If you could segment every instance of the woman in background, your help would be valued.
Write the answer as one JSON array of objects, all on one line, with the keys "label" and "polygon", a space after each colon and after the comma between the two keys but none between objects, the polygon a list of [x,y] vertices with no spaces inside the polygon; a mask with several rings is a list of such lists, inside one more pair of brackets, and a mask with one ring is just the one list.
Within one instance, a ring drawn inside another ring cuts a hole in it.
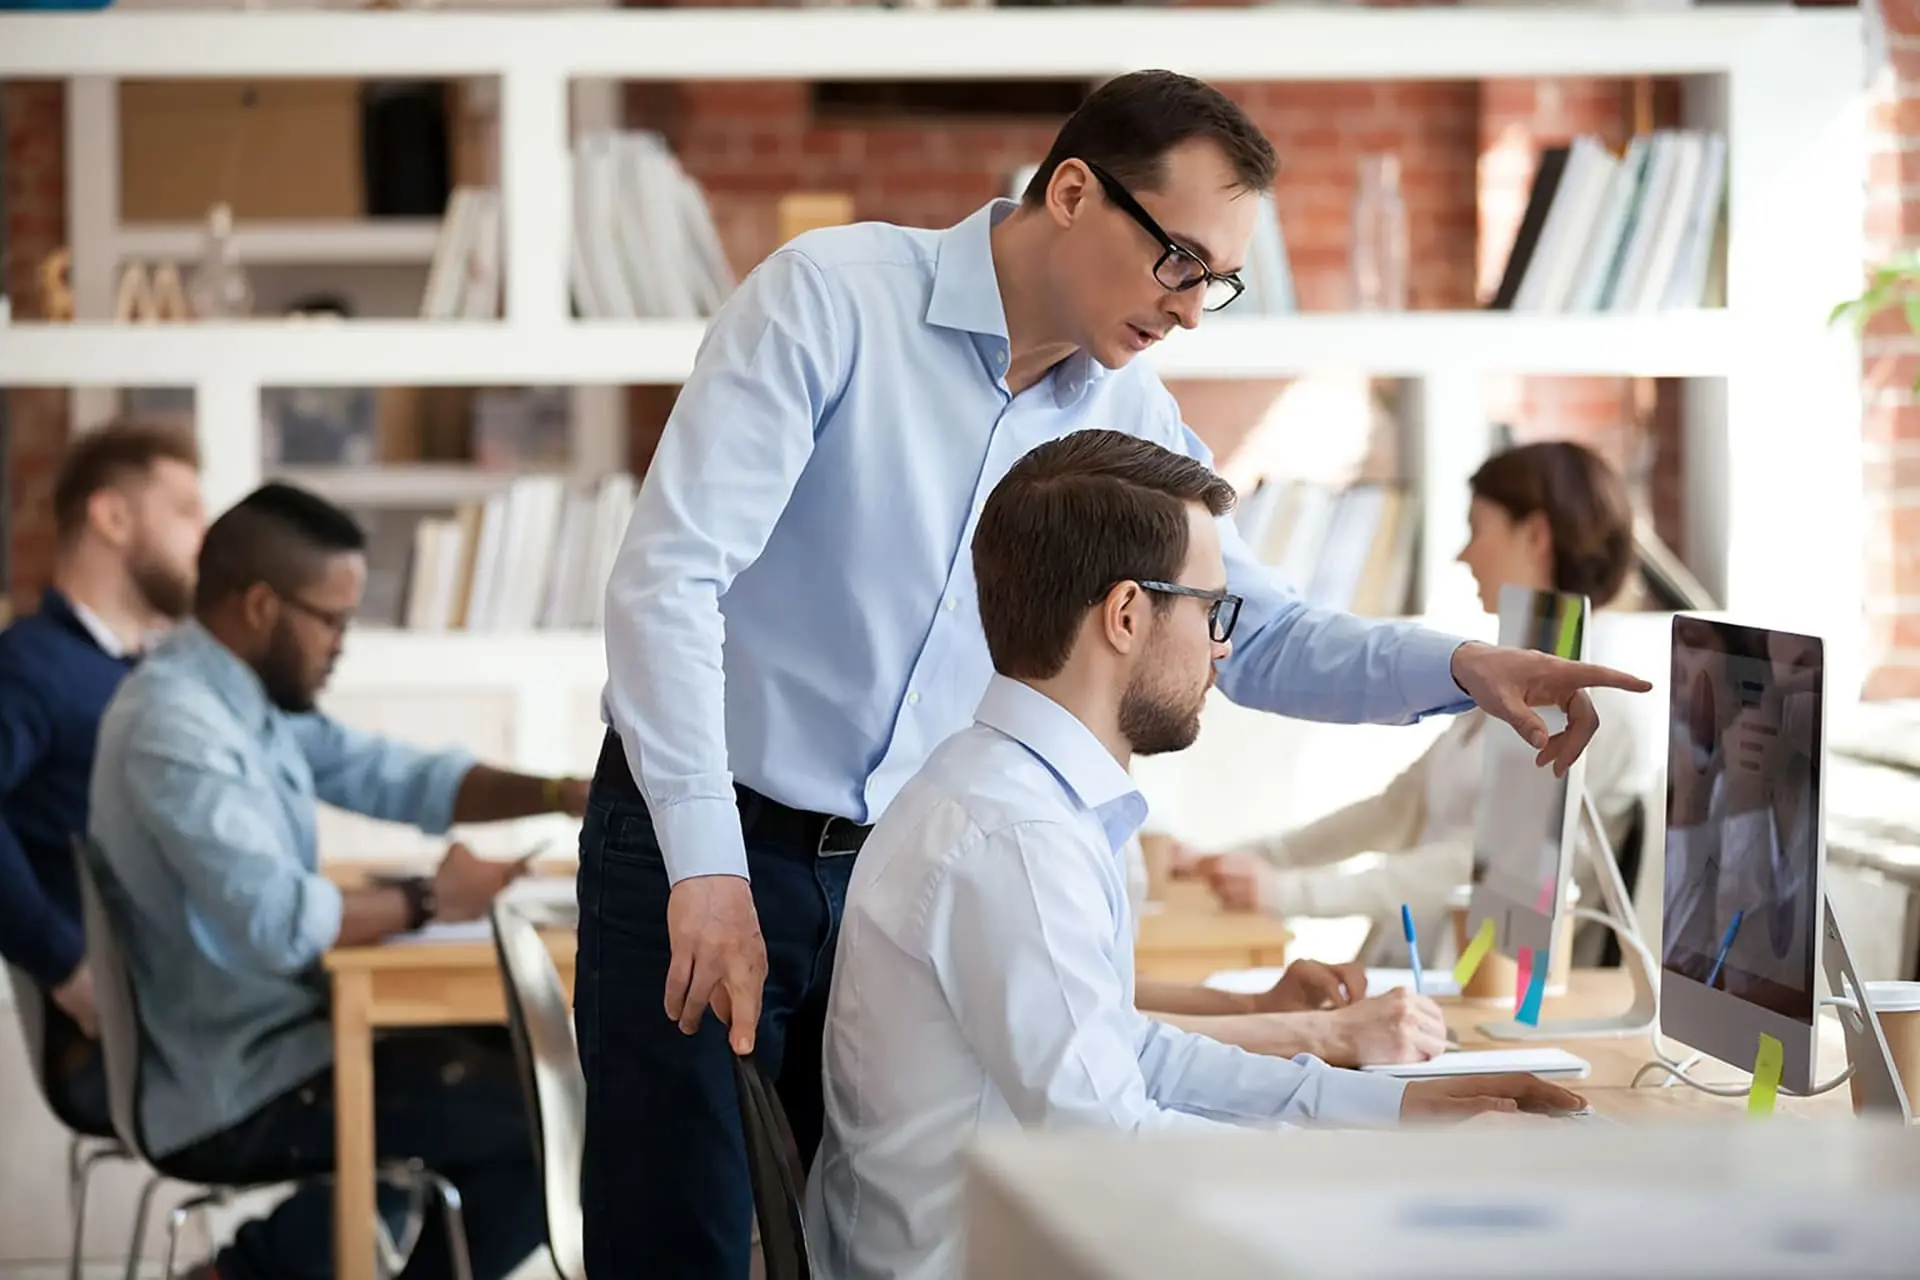
[{"label": "woman in background", "polygon": [[[1410,906],[1423,938],[1440,938],[1452,896],[1470,880],[1484,733],[1505,731],[1477,710],[1458,717],[1420,758],[1378,793],[1295,830],[1214,854],[1181,858],[1178,874],[1203,876],[1224,906],[1282,916],[1367,916],[1373,926],[1363,958],[1390,967],[1407,962],[1399,908]],[[1470,479],[1469,539],[1457,558],[1474,576],[1483,608],[1497,614],[1500,589],[1507,584],[1586,595],[1595,610],[1615,599],[1634,562],[1631,504],[1620,476],[1592,450],[1570,442],[1544,442],[1515,447],[1489,458]],[[1586,753],[1586,783],[1617,850],[1644,785],[1630,709],[1623,699],[1594,691],[1601,725]],[[1575,867],[1584,900],[1591,904],[1598,889],[1583,857]]]}]

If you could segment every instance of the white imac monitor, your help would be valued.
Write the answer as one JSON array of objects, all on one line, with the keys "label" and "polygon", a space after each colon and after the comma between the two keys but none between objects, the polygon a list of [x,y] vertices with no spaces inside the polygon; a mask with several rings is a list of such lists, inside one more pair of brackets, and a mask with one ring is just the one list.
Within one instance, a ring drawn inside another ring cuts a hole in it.
[{"label": "white imac monitor", "polygon": [[[1562,908],[1581,819],[1584,755],[1561,777],[1535,763],[1537,752],[1505,723],[1490,719],[1482,731],[1482,786],[1478,802],[1468,926],[1469,937],[1478,932],[1487,918],[1495,922],[1494,947],[1516,960],[1521,949],[1531,949],[1542,966],[1550,949],[1556,920]],[[1501,592],[1499,644],[1533,649],[1576,660],[1586,660],[1591,605],[1585,596],[1507,585]],[[1552,732],[1565,724],[1557,707],[1540,710]]]},{"label": "white imac monitor", "polygon": [[1780,1041],[1783,1052],[1782,1088],[1803,1094],[1813,1087],[1824,901],[1822,882],[1825,856],[1821,781],[1824,734],[1823,644],[1819,638],[1678,615],[1673,621],[1662,938],[1661,1029],[1664,1035],[1736,1067],[1752,1069],[1763,1032]]}]

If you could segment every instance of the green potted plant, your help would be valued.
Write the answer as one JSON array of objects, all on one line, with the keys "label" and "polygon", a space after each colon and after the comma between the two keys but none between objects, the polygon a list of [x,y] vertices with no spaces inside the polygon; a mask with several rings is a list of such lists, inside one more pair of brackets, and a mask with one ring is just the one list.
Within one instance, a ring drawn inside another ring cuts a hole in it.
[{"label": "green potted plant", "polygon": [[[1851,322],[1857,334],[1863,334],[1869,323],[1881,313],[1896,307],[1902,311],[1908,328],[1916,337],[1920,337],[1920,250],[1908,250],[1891,258],[1873,270],[1863,291],[1856,297],[1838,304],[1830,314],[1830,323]],[[1920,372],[1916,372],[1914,391],[1920,392]]]}]

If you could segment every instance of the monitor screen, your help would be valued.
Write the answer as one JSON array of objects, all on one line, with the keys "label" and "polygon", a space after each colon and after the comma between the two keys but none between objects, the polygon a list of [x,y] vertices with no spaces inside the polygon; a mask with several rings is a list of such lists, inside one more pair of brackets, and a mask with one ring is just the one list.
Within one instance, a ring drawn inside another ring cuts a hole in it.
[{"label": "monitor screen", "polygon": [[1783,1016],[1811,1024],[1815,1009],[1816,935],[1822,915],[1816,880],[1821,815],[1820,797],[1823,708],[1823,647],[1818,638],[1684,617],[1675,619],[1671,685],[1663,929],[1665,969]]}]

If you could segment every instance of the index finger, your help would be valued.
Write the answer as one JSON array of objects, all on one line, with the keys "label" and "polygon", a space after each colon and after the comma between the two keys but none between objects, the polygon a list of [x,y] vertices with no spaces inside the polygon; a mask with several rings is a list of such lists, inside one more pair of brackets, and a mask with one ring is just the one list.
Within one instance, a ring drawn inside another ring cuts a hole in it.
[{"label": "index finger", "polygon": [[763,981],[750,972],[743,973],[737,967],[729,973],[725,985],[730,1012],[729,1036],[731,1046],[736,1055],[745,1056],[753,1051],[762,1001]]},{"label": "index finger", "polygon": [[1614,668],[1587,662],[1563,660],[1553,669],[1552,676],[1555,682],[1571,690],[1585,688],[1604,687],[1636,692],[1649,692],[1653,687],[1650,682]]}]

